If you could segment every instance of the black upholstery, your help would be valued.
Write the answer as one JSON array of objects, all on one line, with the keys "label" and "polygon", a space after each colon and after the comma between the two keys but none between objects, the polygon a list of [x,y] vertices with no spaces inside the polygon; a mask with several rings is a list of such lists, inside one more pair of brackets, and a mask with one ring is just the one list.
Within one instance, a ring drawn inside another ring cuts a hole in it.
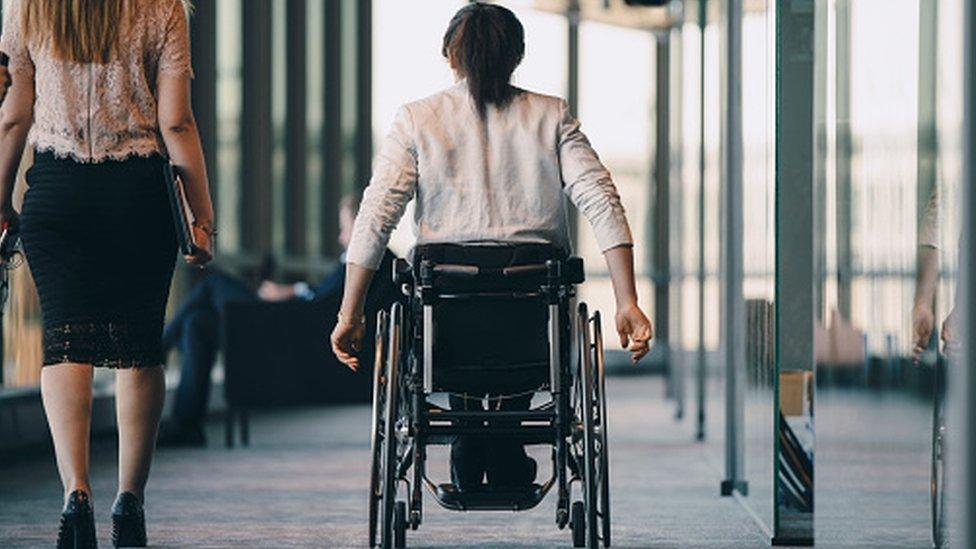
[{"label": "black upholstery", "polygon": [[[446,298],[434,300],[434,339],[433,346],[435,390],[480,394],[507,394],[538,389],[549,381],[548,355],[548,307],[540,288],[546,281],[545,271],[505,275],[505,268],[545,264],[547,260],[565,260],[565,252],[548,245],[466,246],[447,244],[417,247],[414,258],[415,276],[421,283],[430,282],[436,294]],[[445,275],[423,273],[425,261],[428,265],[477,266],[477,274]],[[469,294],[488,293],[493,297],[477,298]]]},{"label": "black upholstery", "polygon": [[[355,373],[339,363],[329,347],[329,334],[335,323],[337,304],[333,299],[316,302],[293,301],[278,303],[252,301],[227,303],[224,313],[225,396],[230,406],[238,408],[262,408],[280,406],[356,402],[368,402],[371,396],[372,345],[366,344],[360,372]],[[372,342],[375,321],[370,320],[365,341]]]}]

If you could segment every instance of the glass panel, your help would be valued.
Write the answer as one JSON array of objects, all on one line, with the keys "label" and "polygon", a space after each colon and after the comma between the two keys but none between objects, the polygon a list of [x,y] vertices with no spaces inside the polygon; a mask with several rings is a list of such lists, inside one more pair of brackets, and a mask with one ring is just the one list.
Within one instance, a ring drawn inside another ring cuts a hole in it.
[{"label": "glass panel", "polygon": [[745,300],[746,361],[744,431],[745,435],[745,475],[749,488],[747,502],[764,524],[771,528],[773,524],[773,474],[775,400],[774,379],[775,213],[775,31],[775,17],[772,1],[745,12],[742,23],[742,56],[743,220],[743,296]]},{"label": "glass panel", "polygon": [[[817,39],[827,43],[818,50],[817,62],[826,73],[826,138],[818,143],[818,162],[827,167],[817,213],[826,227],[817,245],[826,262],[820,277],[817,346],[817,544],[868,544],[878,546],[931,546],[932,524],[930,489],[933,441],[934,375],[940,364],[939,325],[952,305],[958,231],[959,125],[961,118],[961,43],[959,1],[933,2],[914,0],[862,0],[829,2],[826,28],[818,31]],[[938,7],[937,25],[929,26],[934,10]],[[929,137],[938,133],[939,149]],[[927,207],[933,192],[940,196]]]},{"label": "glass panel", "polygon": [[222,253],[233,253],[241,250],[242,240],[242,193],[241,121],[243,96],[242,79],[242,0],[217,0],[217,113],[216,188],[217,214],[220,236],[218,243]]}]

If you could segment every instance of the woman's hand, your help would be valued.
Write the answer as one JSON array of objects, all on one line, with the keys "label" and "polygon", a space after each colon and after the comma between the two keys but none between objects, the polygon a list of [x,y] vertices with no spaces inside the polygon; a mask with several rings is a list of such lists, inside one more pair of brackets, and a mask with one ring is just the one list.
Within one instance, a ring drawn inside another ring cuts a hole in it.
[{"label": "woman's hand", "polygon": [[193,239],[197,250],[193,255],[184,256],[185,261],[191,265],[202,267],[208,263],[213,259],[213,236],[211,231],[203,227],[194,224],[192,228]]},{"label": "woman's hand", "polygon": [[258,287],[258,294],[259,298],[265,301],[274,302],[286,301],[295,297],[295,290],[293,285],[281,284],[272,281],[266,280]]},{"label": "woman's hand", "polygon": [[621,346],[632,354],[632,363],[636,363],[649,352],[649,342],[653,336],[653,327],[650,321],[636,303],[618,308],[615,319],[616,329],[620,339]]},{"label": "woman's hand", "polygon": [[930,306],[918,305],[913,308],[911,315],[912,319],[912,333],[913,347],[912,352],[914,361],[917,363],[923,353],[927,350],[935,322],[934,312]]},{"label": "woman's hand", "polygon": [[359,363],[358,353],[361,351],[365,332],[365,324],[361,322],[351,323],[340,319],[337,323],[331,335],[330,339],[333,352],[339,360],[353,371],[358,371]]},{"label": "woman's hand", "polygon": [[3,207],[0,207],[0,230],[5,230],[9,228],[18,229],[20,225],[19,216],[18,212],[11,206],[7,206]]}]

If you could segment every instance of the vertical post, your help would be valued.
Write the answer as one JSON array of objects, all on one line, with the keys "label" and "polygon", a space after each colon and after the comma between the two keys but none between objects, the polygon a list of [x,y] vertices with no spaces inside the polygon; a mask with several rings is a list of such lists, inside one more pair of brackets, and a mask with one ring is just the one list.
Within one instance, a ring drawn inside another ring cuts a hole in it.
[{"label": "vertical post", "polygon": [[976,370],[973,366],[974,360],[973,337],[976,333],[976,289],[976,240],[973,236],[976,226],[976,161],[973,154],[976,143],[976,80],[976,37],[976,6],[971,2],[964,2],[963,59],[964,90],[963,97],[963,195],[962,228],[963,240],[959,289],[961,296],[958,306],[962,306],[962,341],[968,342],[963,346],[962,368],[957,368],[963,378],[963,397],[964,423],[959,431],[964,440],[964,451],[956,454],[965,458],[963,486],[959,493],[964,494],[963,501],[964,510],[960,519],[963,532],[961,547],[972,547],[976,542],[976,435],[976,378]]},{"label": "vertical post", "polygon": [[325,2],[323,43],[322,48],[324,79],[324,123],[322,144],[322,170],[323,176],[320,208],[323,234],[320,253],[327,257],[337,257],[340,253],[336,239],[337,235],[338,216],[336,207],[343,190],[342,151],[342,131],[341,104],[342,90],[341,82],[342,72],[343,44],[341,30],[341,0],[318,0]]},{"label": "vertical post", "polygon": [[853,148],[851,125],[851,87],[850,0],[836,0],[835,13],[835,51],[836,58],[835,81],[836,137],[836,163],[835,167],[836,187],[836,230],[838,309],[843,319],[851,320],[851,287],[853,276],[852,231],[852,174],[851,163]]},{"label": "vertical post", "polygon": [[938,153],[937,132],[937,85],[938,49],[938,2],[924,1],[919,3],[919,61],[918,94],[917,149],[917,206],[916,219],[922,219],[922,214],[930,195],[937,183],[937,157]]},{"label": "vertical post", "polygon": [[707,20],[707,0],[698,0],[698,17],[700,45],[699,50],[699,139],[698,192],[698,238],[697,247],[698,251],[697,282],[698,301],[697,368],[696,378],[697,412],[696,440],[701,441],[705,440],[707,361],[705,339],[705,286],[707,280],[705,254],[705,198],[706,186],[705,182],[706,162],[705,85],[706,68],[705,55]]},{"label": "vertical post", "polygon": [[722,250],[722,324],[724,332],[724,357],[726,377],[726,440],[725,478],[721,487],[721,495],[728,496],[736,492],[748,495],[748,484],[744,476],[745,445],[744,436],[744,391],[745,317],[743,297],[743,267],[742,128],[741,71],[742,57],[742,0],[727,0],[724,60],[725,67],[723,113],[723,169],[721,185],[723,243]]},{"label": "vertical post", "polygon": [[777,378],[774,416],[774,520],[773,545],[813,545],[814,491],[813,445],[814,350],[813,345],[815,309],[814,247],[815,65],[815,0],[780,0],[776,7],[776,186],[775,206],[776,240],[775,246],[776,358]]},{"label": "vertical post", "polygon": [[371,175],[373,138],[372,127],[372,0],[356,0],[357,35],[356,39],[357,47],[356,80],[357,95],[356,108],[357,129],[356,136],[356,185],[361,188],[366,186]]},{"label": "vertical post", "polygon": [[[216,158],[217,138],[217,96],[216,87],[217,65],[216,49],[217,45],[217,11],[216,2],[205,2],[195,6],[190,21],[191,43],[191,53],[195,76],[191,83],[193,108],[207,164],[208,173],[215,173],[214,163]],[[215,180],[211,178],[211,192],[217,201]]]},{"label": "vertical post", "polygon": [[272,173],[270,160],[272,153],[272,103],[271,68],[273,60],[271,56],[272,18],[272,3],[267,0],[248,1],[247,8],[242,10],[244,35],[242,76],[243,88],[243,108],[241,133],[242,145],[244,218],[248,221],[243,224],[243,242],[245,251],[253,253],[264,253],[270,250],[272,235]]},{"label": "vertical post", "polygon": [[[578,116],[579,104],[579,43],[580,11],[579,0],[570,0],[567,9],[568,30],[567,35],[567,102],[572,116]],[[570,229],[570,242],[574,249],[578,242],[578,214],[576,209],[567,205],[567,216]]]},{"label": "vertical post", "polygon": [[655,347],[660,350],[659,356],[667,372],[667,396],[675,397],[675,371],[672,363],[669,333],[670,243],[670,119],[671,52],[670,32],[656,32],[655,81],[655,155],[652,182],[653,193],[652,200],[653,223],[649,224],[653,245],[653,255],[650,270],[654,287],[654,305]]},{"label": "vertical post", "polygon": [[341,15],[342,50],[341,79],[342,96],[341,103],[343,158],[343,185],[346,190],[362,190],[367,184],[371,174],[372,152],[372,122],[371,111],[372,95],[371,91],[372,75],[372,0],[342,0]]},{"label": "vertical post", "polygon": [[286,114],[285,143],[286,162],[284,171],[285,193],[285,249],[290,257],[304,257],[307,251],[306,246],[306,189],[307,157],[306,150],[307,135],[306,122],[307,104],[306,65],[307,0],[288,0],[286,7],[286,53],[287,57],[286,72]]},{"label": "vertical post", "polygon": [[684,419],[686,404],[686,355],[683,348],[682,331],[684,310],[681,295],[685,272],[683,253],[685,247],[683,226],[683,201],[685,194],[683,178],[683,158],[684,154],[683,129],[684,96],[683,91],[683,52],[682,27],[680,23],[668,31],[671,35],[670,87],[669,96],[675,98],[670,107],[669,155],[671,159],[668,177],[668,185],[670,189],[670,211],[674,214],[669,216],[669,280],[674,280],[676,275],[680,277],[678,284],[669,284],[669,303],[673,304],[668,317],[671,358],[675,374],[674,387],[676,403],[675,418],[679,420]]}]

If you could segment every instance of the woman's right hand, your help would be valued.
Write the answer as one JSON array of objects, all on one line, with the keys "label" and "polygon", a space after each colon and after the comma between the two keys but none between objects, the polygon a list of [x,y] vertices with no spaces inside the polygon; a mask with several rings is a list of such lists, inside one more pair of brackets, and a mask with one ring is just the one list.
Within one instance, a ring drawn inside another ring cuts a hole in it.
[{"label": "woman's right hand", "polygon": [[184,256],[185,261],[191,265],[197,266],[202,268],[213,259],[213,236],[211,232],[200,226],[194,225],[192,229],[195,245],[197,249],[193,255]]},{"label": "woman's right hand", "polygon": [[8,228],[18,229],[20,225],[19,217],[18,213],[12,206],[8,206],[4,207],[0,207],[0,229],[5,230]]},{"label": "woman's right hand", "polygon": [[621,346],[632,354],[632,363],[635,364],[649,352],[649,342],[653,337],[653,325],[636,303],[622,307],[618,308],[615,319],[616,329],[620,339]]}]

